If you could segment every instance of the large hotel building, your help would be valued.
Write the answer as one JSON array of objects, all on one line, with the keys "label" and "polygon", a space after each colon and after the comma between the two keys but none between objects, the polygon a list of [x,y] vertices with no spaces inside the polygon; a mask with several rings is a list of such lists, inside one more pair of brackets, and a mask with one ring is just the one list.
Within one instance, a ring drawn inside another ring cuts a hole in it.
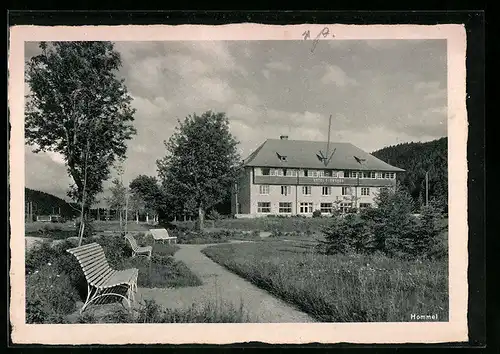
[{"label": "large hotel building", "polygon": [[396,184],[396,174],[405,170],[390,165],[371,155],[349,143],[332,143],[309,141],[289,140],[287,136],[281,136],[280,139],[268,139],[255,150],[244,162],[244,169],[232,192],[232,213],[239,217],[254,217],[270,215],[300,215],[311,216],[314,210],[320,210],[322,214],[330,214],[334,208],[344,212],[349,209],[373,206],[375,197],[382,188],[393,188]]}]

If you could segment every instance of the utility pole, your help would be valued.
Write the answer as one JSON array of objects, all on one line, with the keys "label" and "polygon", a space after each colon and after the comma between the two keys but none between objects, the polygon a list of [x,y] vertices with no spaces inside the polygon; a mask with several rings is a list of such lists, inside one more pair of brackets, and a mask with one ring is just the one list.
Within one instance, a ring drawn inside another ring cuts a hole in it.
[{"label": "utility pole", "polygon": [[239,212],[238,207],[238,185],[239,184],[235,183],[235,214],[236,216]]}]

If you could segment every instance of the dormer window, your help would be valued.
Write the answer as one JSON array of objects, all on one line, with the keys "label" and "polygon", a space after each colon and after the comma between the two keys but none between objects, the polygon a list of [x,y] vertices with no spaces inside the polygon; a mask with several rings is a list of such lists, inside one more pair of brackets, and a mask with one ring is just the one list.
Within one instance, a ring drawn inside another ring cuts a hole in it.
[{"label": "dormer window", "polygon": [[278,158],[279,158],[280,161],[287,161],[287,157],[284,155],[282,155],[278,153],[276,153]]}]

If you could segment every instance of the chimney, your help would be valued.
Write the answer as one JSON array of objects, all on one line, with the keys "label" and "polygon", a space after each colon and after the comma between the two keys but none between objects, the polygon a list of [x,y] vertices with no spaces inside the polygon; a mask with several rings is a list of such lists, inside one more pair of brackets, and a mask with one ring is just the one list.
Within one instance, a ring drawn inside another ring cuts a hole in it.
[{"label": "chimney", "polygon": [[280,140],[288,140],[288,136],[286,135],[281,135],[280,138]]}]

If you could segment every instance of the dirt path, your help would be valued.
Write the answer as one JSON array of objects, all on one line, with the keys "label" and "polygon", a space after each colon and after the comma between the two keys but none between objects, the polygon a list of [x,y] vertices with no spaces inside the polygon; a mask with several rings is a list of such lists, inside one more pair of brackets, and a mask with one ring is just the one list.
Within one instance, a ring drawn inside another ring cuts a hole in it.
[{"label": "dirt path", "polygon": [[178,245],[182,248],[175,253],[176,259],[185,263],[203,282],[202,286],[173,289],[154,289],[138,288],[137,299],[154,299],[157,303],[170,308],[186,308],[194,304],[212,303],[217,299],[231,303],[238,309],[242,301],[245,310],[249,313],[251,322],[270,323],[277,323],[296,322],[303,323],[315,321],[312,317],[294,308],[290,305],[278,299],[242,278],[230,272],[204,255],[200,251],[209,245]]}]

